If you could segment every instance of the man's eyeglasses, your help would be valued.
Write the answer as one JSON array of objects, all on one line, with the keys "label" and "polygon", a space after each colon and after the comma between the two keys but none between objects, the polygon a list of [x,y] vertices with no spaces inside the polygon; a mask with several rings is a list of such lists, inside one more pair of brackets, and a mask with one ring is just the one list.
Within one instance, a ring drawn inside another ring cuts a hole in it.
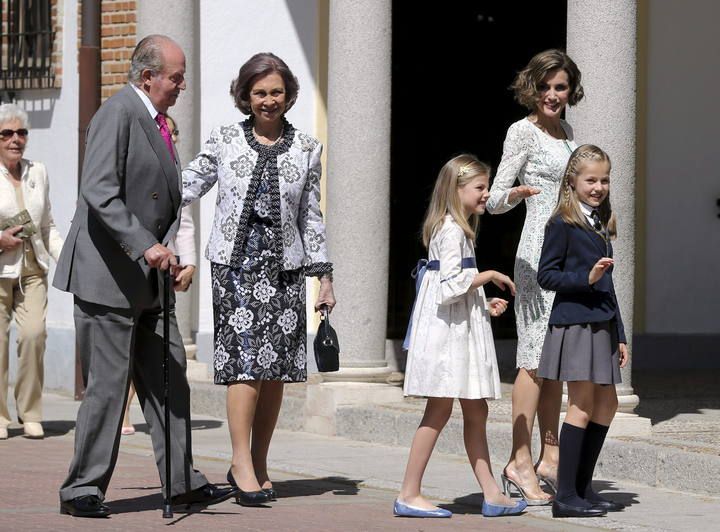
[{"label": "man's eyeglasses", "polygon": [[26,138],[29,132],[27,128],[21,128],[16,130],[8,129],[4,129],[0,130],[0,137],[2,140],[6,140],[12,137],[16,134],[21,138]]}]

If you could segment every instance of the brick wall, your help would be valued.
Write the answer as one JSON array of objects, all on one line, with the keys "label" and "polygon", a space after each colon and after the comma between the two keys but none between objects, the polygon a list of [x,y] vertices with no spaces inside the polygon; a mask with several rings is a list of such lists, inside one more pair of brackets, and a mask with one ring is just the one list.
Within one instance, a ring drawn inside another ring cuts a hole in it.
[{"label": "brick wall", "polygon": [[53,67],[55,75],[55,79],[54,84],[55,88],[61,88],[62,84],[62,44],[63,33],[62,29],[63,11],[63,3],[56,0],[51,0],[51,14],[55,36],[53,44],[52,59]]},{"label": "brick wall", "polygon": [[105,100],[123,87],[127,82],[127,74],[129,69],[132,52],[136,44],[136,1],[102,0],[101,37],[101,100]]}]

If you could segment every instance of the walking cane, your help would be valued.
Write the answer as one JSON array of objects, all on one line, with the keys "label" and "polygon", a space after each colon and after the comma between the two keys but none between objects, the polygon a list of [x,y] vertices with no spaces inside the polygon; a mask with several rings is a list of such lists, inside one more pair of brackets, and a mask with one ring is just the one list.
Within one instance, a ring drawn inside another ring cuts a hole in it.
[{"label": "walking cane", "polygon": [[173,513],[171,503],[171,454],[170,431],[169,385],[170,348],[170,343],[169,339],[170,333],[169,321],[170,317],[170,294],[171,284],[170,267],[168,264],[168,269],[164,270],[163,305],[163,375],[164,419],[165,453],[166,478],[165,476],[165,489],[163,505],[163,518],[173,518]]}]

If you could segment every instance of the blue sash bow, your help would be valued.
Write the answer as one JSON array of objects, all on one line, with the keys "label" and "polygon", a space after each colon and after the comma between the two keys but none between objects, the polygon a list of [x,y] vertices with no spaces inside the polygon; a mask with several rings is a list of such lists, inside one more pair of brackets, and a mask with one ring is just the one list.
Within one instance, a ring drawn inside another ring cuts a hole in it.
[{"label": "blue sash bow", "polygon": [[[416,296],[411,310],[410,319],[405,338],[402,345],[403,350],[408,350],[412,328],[412,322],[418,295],[426,271],[440,271],[440,260],[435,260],[429,261],[426,259],[420,259],[411,273],[411,277],[416,280],[415,284]],[[476,268],[476,259],[473,257],[466,257],[462,259],[461,265],[462,269]]]}]

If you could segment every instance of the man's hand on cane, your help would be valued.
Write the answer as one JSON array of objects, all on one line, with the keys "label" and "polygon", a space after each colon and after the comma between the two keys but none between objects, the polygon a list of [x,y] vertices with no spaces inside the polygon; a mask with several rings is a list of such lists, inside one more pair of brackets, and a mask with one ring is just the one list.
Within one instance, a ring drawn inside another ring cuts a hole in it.
[{"label": "man's hand on cane", "polygon": [[166,270],[172,266],[177,266],[177,260],[174,254],[171,250],[159,243],[158,243],[144,251],[144,257],[150,267]]}]

